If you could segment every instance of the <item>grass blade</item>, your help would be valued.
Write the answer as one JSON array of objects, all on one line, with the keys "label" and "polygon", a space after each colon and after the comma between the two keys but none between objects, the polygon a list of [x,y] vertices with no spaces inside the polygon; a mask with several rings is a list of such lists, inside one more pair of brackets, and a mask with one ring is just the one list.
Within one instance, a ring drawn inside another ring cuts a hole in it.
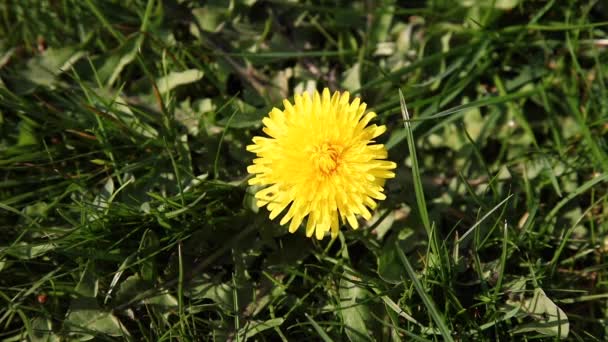
[{"label": "grass blade", "polygon": [[432,299],[426,292],[422,285],[418,279],[414,270],[410,263],[398,244],[396,250],[397,250],[399,257],[403,264],[410,279],[411,279],[418,294],[421,298],[429,313],[436,324],[443,337],[446,342],[454,341],[451,335],[450,331],[445,322],[444,318],[437,309]]},{"label": "grass blade", "polygon": [[409,113],[408,112],[403,94],[399,88],[399,93],[401,110],[407,135],[408,146],[412,165],[412,170],[414,186],[418,209],[425,229],[426,229],[428,236],[431,237],[431,226],[425,199],[417,157],[415,143],[412,132]]},{"label": "grass blade", "polygon": [[307,318],[321,339],[326,342],[333,342],[333,341],[315,320],[307,313],[305,313],[306,318]]},{"label": "grass blade", "polygon": [[463,241],[470,233],[474,231],[474,229],[478,226],[494,212],[510,199],[513,195],[513,193],[506,198],[498,204],[487,213],[478,221],[462,235],[458,241],[459,243]]}]

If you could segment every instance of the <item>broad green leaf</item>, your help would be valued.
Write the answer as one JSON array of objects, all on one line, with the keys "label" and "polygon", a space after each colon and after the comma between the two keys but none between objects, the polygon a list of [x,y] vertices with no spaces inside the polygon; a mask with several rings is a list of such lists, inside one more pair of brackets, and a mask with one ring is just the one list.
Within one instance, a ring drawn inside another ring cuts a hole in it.
[{"label": "broad green leaf", "polygon": [[88,264],[82,273],[81,277],[74,290],[78,294],[83,297],[89,297],[94,298],[97,296],[99,288],[99,281],[95,278],[93,273],[91,270],[92,266]]},{"label": "broad green leaf", "polygon": [[278,71],[272,78],[270,82],[271,82],[271,86],[267,88],[267,96],[270,103],[279,103],[288,96],[289,92],[289,81],[293,76],[293,70],[294,69],[290,68]]},{"label": "broad green leaf", "polygon": [[190,102],[190,98],[189,98],[179,103],[179,107],[176,108],[175,113],[175,120],[188,129],[188,134],[195,137],[199,135],[199,129],[212,122],[213,113],[216,109],[214,102],[209,98],[205,98]]},{"label": "broad green leaf", "polygon": [[386,40],[390,29],[394,13],[395,13],[395,4],[396,0],[383,0],[375,3],[377,13],[380,15],[374,15],[374,24],[370,35],[371,41],[375,44],[383,42]]},{"label": "broad green leaf", "polygon": [[168,293],[160,293],[160,294],[144,299],[144,303],[149,305],[153,305],[157,307],[162,309],[164,314],[175,311],[178,306],[178,300],[172,295]]},{"label": "broad green leaf", "polygon": [[265,330],[280,326],[284,322],[284,318],[273,318],[275,319],[270,319],[266,321],[248,320],[244,326],[240,329],[238,333],[241,340],[245,341],[253,337],[259,333]]},{"label": "broad green leaf", "polygon": [[351,275],[344,273],[340,281],[340,287],[339,291],[340,297],[340,311],[344,324],[346,334],[350,341],[369,341],[373,339],[370,335],[366,326],[366,322],[372,319],[369,308],[366,304],[360,302],[370,296],[369,292],[364,288],[355,283],[356,279]]},{"label": "broad green leaf", "polygon": [[5,250],[6,254],[10,255],[16,258],[23,260],[30,260],[41,256],[57,248],[57,244],[50,242],[38,244],[34,243],[21,242],[10,247]]},{"label": "broad green leaf", "polygon": [[391,229],[395,220],[395,210],[378,210],[374,215],[370,221],[369,224],[370,227],[374,227],[374,234],[378,240],[382,240],[385,236]]},{"label": "broad green leaf", "polygon": [[19,124],[19,132],[17,145],[20,146],[34,145],[38,144],[38,139],[36,135],[36,126],[38,126],[34,124],[29,120],[22,120]]},{"label": "broad green leaf", "polygon": [[[494,105],[508,102],[516,99],[529,97],[539,91],[537,89],[522,91],[503,96],[490,96],[468,103],[450,108],[431,115],[414,118],[408,118],[406,121],[406,125],[405,129],[395,130],[391,135],[385,146],[389,150],[398,144],[409,136],[408,134],[409,130],[414,131],[422,124],[418,121],[434,120],[448,116],[453,116],[462,117],[467,109],[473,108]],[[408,129],[407,124],[411,127]]]},{"label": "broad green leaf", "polygon": [[219,305],[223,308],[227,310],[234,310],[234,294],[232,286],[224,283],[221,284],[205,283],[194,287],[190,292],[190,296],[194,298],[204,298],[209,299]]},{"label": "broad green leaf", "polygon": [[57,335],[53,333],[52,328],[52,323],[49,319],[40,317],[35,317],[37,318],[32,319],[31,324],[33,335],[29,336],[29,341],[34,342],[49,342],[62,341]]},{"label": "broad green leaf", "polygon": [[31,93],[37,86],[41,86],[53,88],[57,84],[58,80],[57,76],[70,69],[72,65],[86,54],[73,46],[68,46],[61,48],[48,48],[44,53],[29,60],[27,64],[27,68],[20,73],[20,80],[16,80],[14,89],[16,93],[21,94]]},{"label": "broad green leaf", "polygon": [[[115,191],[114,184],[112,177],[108,177],[102,188],[93,201],[92,205],[95,210],[102,212],[106,210],[110,205],[111,200],[114,192]],[[91,220],[94,220],[98,218],[98,214],[91,213]]]},{"label": "broad green leaf", "polygon": [[17,49],[17,48],[14,47],[7,50],[4,49],[3,45],[1,48],[0,46],[0,69],[6,65],[11,59],[15,53]]},{"label": "broad green leaf", "polygon": [[403,277],[403,273],[402,268],[397,262],[399,260],[395,245],[396,244],[391,243],[387,243],[382,250],[380,257],[378,257],[377,262],[377,271],[379,276],[385,281],[389,283],[396,284],[402,281]]},{"label": "broad green leaf", "polygon": [[[413,231],[410,229],[403,229],[394,239],[392,238],[385,243],[380,255],[377,259],[377,271],[379,276],[385,281],[394,284],[402,282],[404,278],[403,269],[397,251],[397,247],[407,250],[410,247],[414,245],[409,238],[413,236]],[[397,245],[395,242],[395,238],[399,241]]]},{"label": "broad green leaf", "polygon": [[181,85],[193,83],[199,81],[204,75],[203,71],[196,69],[190,69],[185,71],[177,72],[171,72],[165,76],[160,78],[156,80],[156,84],[160,93],[166,93]]},{"label": "broad green leaf", "polygon": [[97,298],[99,283],[94,274],[90,265],[84,270],[79,282],[75,288],[75,292],[79,294],[78,298],[73,299],[70,305],[63,327],[65,332],[73,336],[77,336],[81,340],[89,340],[94,338],[96,334],[101,334],[115,337],[128,335],[127,330],[118,319],[112,313],[101,308],[97,302]]},{"label": "broad green leaf", "polygon": [[98,307],[95,298],[87,297],[83,297],[72,301],[70,311],[64,323],[64,328],[72,335],[80,336],[80,340],[93,339],[96,333],[100,333],[105,335],[117,337],[127,335],[126,329],[116,317],[111,313],[103,310]]},{"label": "broad green leaf", "polygon": [[122,282],[114,300],[112,301],[112,305],[115,306],[123,305],[127,303],[131,303],[140,305],[143,304],[149,306],[148,310],[152,310],[166,318],[177,310],[178,302],[174,296],[165,291],[152,292],[151,295],[140,298],[141,294],[154,288],[152,282],[142,279],[139,275],[135,274],[128,277]]},{"label": "broad green leaf", "polygon": [[458,2],[460,6],[464,7],[487,8],[493,8],[503,10],[511,10],[521,2],[521,0],[459,0]]},{"label": "broad green leaf", "polygon": [[533,331],[546,335],[563,339],[567,338],[569,333],[569,323],[568,318],[564,311],[555,304],[545,293],[541,288],[534,289],[534,296],[530,299],[524,300],[519,307],[522,311],[535,320],[535,322],[520,325],[513,330],[513,333],[521,333]]},{"label": "broad green leaf", "polygon": [[142,279],[137,275],[131,275],[125,279],[121,282],[118,289],[115,294],[111,304],[115,306],[127,303],[134,299],[139,295],[152,287],[151,283],[147,281]]},{"label": "broad green leaf", "polygon": [[[254,126],[260,123],[262,118],[269,112],[265,109],[258,109],[247,103],[239,99],[234,99],[231,103],[225,110],[226,115],[221,119],[217,121],[217,124],[221,126],[227,126],[228,122],[230,122],[229,128],[245,128]],[[229,119],[233,116],[233,120]],[[234,116],[231,114],[235,113]]]},{"label": "broad green leaf", "polygon": [[105,56],[103,56],[94,61],[98,69],[96,73],[97,76],[102,85],[109,87],[113,85],[124,68],[134,60],[138,51],[138,41],[135,39],[130,39],[114,51]]},{"label": "broad green leaf", "polygon": [[191,25],[191,31],[197,38],[202,34],[198,29],[198,27],[202,28],[204,31],[208,31],[213,32],[218,30],[221,24],[222,26],[227,13],[227,8],[219,6],[213,5],[208,5],[199,8],[195,8],[192,10],[192,14],[196,20],[197,25]]},{"label": "broad green leaf", "polygon": [[464,7],[491,7],[496,9],[505,10],[510,10],[517,6],[522,0],[459,0],[460,5]]},{"label": "broad green leaf", "polygon": [[136,260],[135,253],[125,258],[120,265],[117,270],[114,274],[106,292],[104,300],[104,306],[113,295],[114,297],[114,292],[118,283],[122,276],[128,268],[130,268],[131,264]]},{"label": "broad green leaf", "polygon": [[24,214],[28,217],[32,218],[37,217],[46,217],[49,208],[48,204],[44,201],[39,201],[25,207],[24,210]]},{"label": "broad green leaf", "polygon": [[342,82],[342,87],[346,90],[351,91],[351,92],[361,87],[360,76],[361,70],[359,62],[355,64],[344,72],[344,78]]}]

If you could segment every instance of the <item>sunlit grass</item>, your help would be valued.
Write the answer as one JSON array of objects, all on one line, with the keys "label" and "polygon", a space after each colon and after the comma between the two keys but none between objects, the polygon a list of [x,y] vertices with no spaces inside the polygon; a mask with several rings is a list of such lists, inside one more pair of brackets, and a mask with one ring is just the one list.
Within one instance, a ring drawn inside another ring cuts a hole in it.
[{"label": "sunlit grass", "polygon": [[[608,95],[606,91],[608,18],[603,2],[522,1],[418,2],[406,6],[394,1],[209,1],[199,3],[144,0],[125,2],[29,0],[0,4],[0,338],[6,341],[76,339],[152,341],[178,340],[469,341],[525,340],[537,339],[606,340],[607,173]],[[286,96],[325,87],[361,96],[388,130],[381,140],[389,150],[389,158],[397,163],[396,178],[386,183],[386,197],[369,222],[360,221],[358,230],[342,229],[336,239],[307,240],[302,229],[291,235],[256,206],[246,170],[254,155],[244,149],[260,131],[260,120]]]}]

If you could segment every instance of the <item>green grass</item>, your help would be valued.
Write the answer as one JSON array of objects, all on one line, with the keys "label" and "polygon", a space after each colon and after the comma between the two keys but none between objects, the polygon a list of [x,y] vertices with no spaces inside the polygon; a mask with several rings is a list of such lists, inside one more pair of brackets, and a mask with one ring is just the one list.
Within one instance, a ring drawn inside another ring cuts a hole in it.
[{"label": "green grass", "polygon": [[[153,341],[179,340],[258,341],[433,341],[608,340],[608,89],[608,6],[602,1],[350,1],[306,0],[164,1],[26,0],[0,3],[0,341],[108,340]],[[386,184],[387,197],[372,220],[356,231],[344,228],[336,240],[307,240],[302,229],[291,235],[255,206],[245,169],[254,156],[244,148],[260,130],[262,116],[296,92],[322,87],[353,92],[377,112],[389,131],[381,139],[398,165],[397,177]]]}]

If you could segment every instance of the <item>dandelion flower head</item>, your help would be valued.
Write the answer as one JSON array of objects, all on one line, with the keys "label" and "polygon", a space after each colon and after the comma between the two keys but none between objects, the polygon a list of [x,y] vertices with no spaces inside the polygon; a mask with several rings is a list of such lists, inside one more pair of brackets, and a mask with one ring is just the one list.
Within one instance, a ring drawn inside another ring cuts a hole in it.
[{"label": "dandelion flower head", "polygon": [[265,186],[255,194],[258,206],[266,206],[271,220],[286,211],[280,222],[281,226],[289,222],[289,232],[294,233],[306,217],[306,234],[309,238],[314,234],[319,241],[330,231],[333,239],[338,235],[340,224],[347,222],[354,229],[358,228],[358,215],[367,220],[371,218],[371,210],[375,209],[377,200],[384,200],[383,187],[385,180],[394,176],[395,163],[387,160],[387,151],[383,145],[375,143],[374,139],[386,131],[386,127],[368,123],[377,115],[373,112],[366,112],[366,105],[357,98],[349,102],[349,92],[331,94],[327,88],[321,93],[295,95],[294,105],[287,100],[283,101],[284,109],[273,108],[263,120],[263,130],[269,137],[256,136],[246,149],[257,156],[247,170],[255,176],[249,180],[250,185]]}]

